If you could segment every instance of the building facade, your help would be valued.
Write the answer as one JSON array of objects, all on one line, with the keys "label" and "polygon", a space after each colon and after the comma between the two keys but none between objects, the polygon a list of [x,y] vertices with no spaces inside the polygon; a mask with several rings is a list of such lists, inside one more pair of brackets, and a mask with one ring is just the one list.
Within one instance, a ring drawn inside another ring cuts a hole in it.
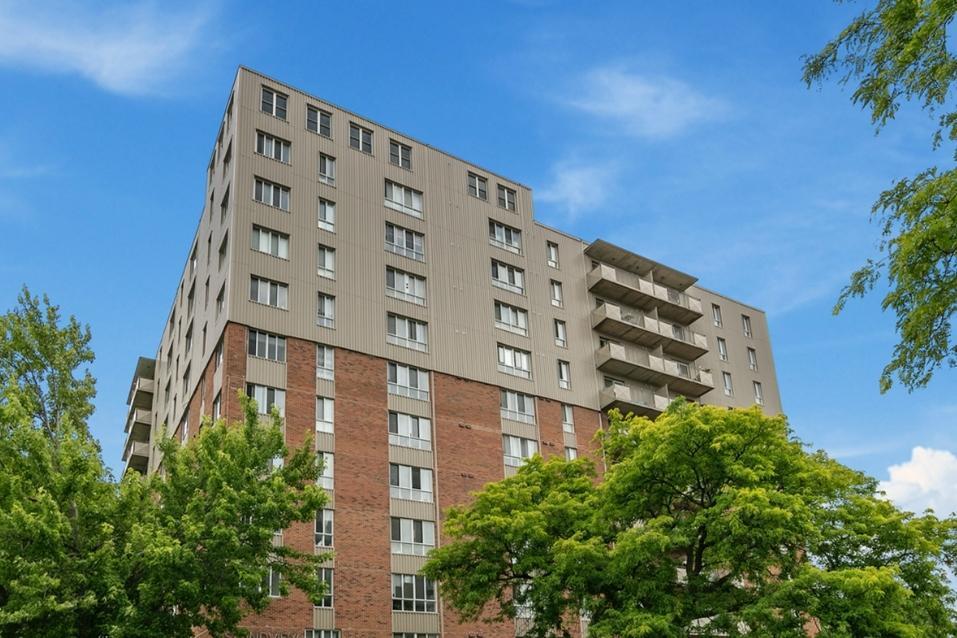
[{"label": "building facade", "polygon": [[238,419],[240,390],[283,413],[287,444],[292,447],[312,436],[327,468],[320,481],[331,500],[314,524],[285,530],[282,541],[303,550],[334,551],[335,557],[321,572],[332,588],[323,606],[315,607],[296,591],[249,622],[253,635],[334,637],[409,635],[484,638],[516,635],[514,625],[462,624],[442,605],[435,586],[417,574],[428,550],[439,543],[443,512],[485,484],[512,474],[528,455],[591,456],[607,409],[656,416],[678,395],[716,405],[748,406],[759,402],[769,414],[781,411],[765,313],[696,285],[696,278],[602,240],[586,242],[533,220],[531,189],[248,69],[239,68],[209,164],[205,204],[155,357],[138,360],[130,392],[124,462],[140,472],[156,471],[162,460],[154,445],[162,425],[183,442],[195,434],[203,417]]}]

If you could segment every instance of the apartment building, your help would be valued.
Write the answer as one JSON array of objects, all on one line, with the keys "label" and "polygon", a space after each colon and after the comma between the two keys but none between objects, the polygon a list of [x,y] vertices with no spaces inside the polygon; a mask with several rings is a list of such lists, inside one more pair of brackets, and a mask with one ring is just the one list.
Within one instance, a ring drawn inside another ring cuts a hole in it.
[{"label": "apartment building", "polygon": [[296,447],[310,436],[327,465],[320,482],[331,498],[312,524],[284,530],[283,543],[336,554],[318,575],[331,585],[330,593],[317,608],[296,591],[248,622],[254,634],[341,638],[360,635],[406,638],[515,636],[515,625],[462,624],[443,605],[435,584],[417,574],[429,549],[441,543],[442,513],[488,483],[510,475],[531,455],[574,457],[596,453],[593,439],[610,407],[655,417],[678,395],[726,407],[760,404],[771,414],[781,410],[765,313],[697,285],[695,277],[602,240],[587,242],[534,221],[530,188],[246,68],[239,68],[210,160],[204,206],[155,356],[138,360],[131,385],[124,462],[140,472],[156,471],[162,460],[154,445],[162,424],[183,442],[196,434],[203,417],[239,419],[238,391],[254,396],[263,412],[275,404],[283,415],[287,443]]}]

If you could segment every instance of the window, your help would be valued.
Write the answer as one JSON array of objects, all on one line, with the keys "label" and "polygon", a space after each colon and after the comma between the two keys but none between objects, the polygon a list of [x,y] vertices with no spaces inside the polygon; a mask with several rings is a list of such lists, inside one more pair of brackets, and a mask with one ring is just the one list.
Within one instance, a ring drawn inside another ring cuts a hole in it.
[{"label": "window", "polygon": [[391,313],[387,313],[387,342],[396,345],[424,352],[428,351],[428,329],[426,323]]},{"label": "window", "polygon": [[423,213],[422,192],[406,187],[386,179],[385,184],[385,200],[384,205],[400,212],[419,218],[423,218]]},{"label": "window", "polygon": [[284,337],[275,335],[251,329],[248,332],[248,355],[280,362],[286,362],[286,342]]},{"label": "window", "polygon": [[398,412],[390,411],[388,416],[389,436],[389,441],[391,445],[427,450],[431,450],[431,424],[429,419]]},{"label": "window", "polygon": [[184,416],[180,426],[180,443],[184,445],[188,442],[189,436],[189,427],[188,414]]},{"label": "window", "polygon": [[322,465],[322,470],[317,480],[317,485],[325,489],[334,490],[334,454],[329,452],[323,452],[319,451],[317,455],[319,461]]},{"label": "window", "polygon": [[390,140],[390,163],[405,169],[411,169],[411,147],[394,140]]},{"label": "window", "polygon": [[538,444],[535,440],[509,435],[503,435],[504,461],[506,466],[516,467],[520,466],[529,458],[538,452]]},{"label": "window", "polygon": [[210,277],[208,276],[204,284],[204,309],[208,308],[209,291],[210,281]]},{"label": "window", "polygon": [[748,347],[747,350],[749,369],[753,371],[758,371],[758,365],[756,351],[754,348]]},{"label": "window", "polygon": [[733,386],[731,374],[728,372],[722,372],[723,383],[724,389],[724,394],[727,396],[733,396]]},{"label": "window", "polygon": [[516,207],[516,191],[500,184],[497,186],[498,196],[498,205],[503,208],[510,211],[515,211]]},{"label": "window", "polygon": [[547,265],[554,268],[559,268],[559,248],[558,244],[550,241],[546,242],[546,249]]},{"label": "window", "polygon": [[425,261],[424,250],[424,235],[396,225],[386,222],[385,231],[385,250],[403,256],[419,261]]},{"label": "window", "polygon": [[221,223],[224,222],[228,212],[229,197],[230,191],[228,187],[227,187],[220,205],[221,211]]},{"label": "window", "polygon": [[724,361],[728,361],[728,354],[726,340],[720,337],[717,337],[718,352],[720,360]]},{"label": "window", "polygon": [[336,170],[336,161],[334,157],[321,153],[319,154],[319,162],[318,177],[319,181],[331,186],[335,186]]},{"label": "window", "polygon": [[316,374],[317,378],[329,380],[334,380],[334,348],[323,345],[317,345]]},{"label": "window", "polygon": [[187,365],[183,377],[183,396],[188,397],[190,393],[189,393],[191,378],[191,369],[190,365]]},{"label": "window", "polygon": [[289,211],[289,199],[290,191],[287,187],[256,177],[255,184],[254,197],[256,201],[278,208],[285,211]]},{"label": "window", "polygon": [[558,360],[557,371],[558,369],[558,379],[559,387],[563,389],[570,389],[571,380],[570,377],[570,364],[566,361]]},{"label": "window", "polygon": [[534,424],[535,420],[535,401],[534,397],[513,391],[505,390],[501,390],[500,401],[500,408],[501,417],[505,419],[527,423]]},{"label": "window", "polygon": [[224,307],[225,287],[225,282],[219,292],[217,296],[216,303],[215,312],[217,319],[222,312]]},{"label": "window", "polygon": [[334,433],[334,400],[329,398],[321,397],[316,397],[316,417],[315,424],[316,432]]},{"label": "window", "polygon": [[390,463],[390,496],[393,498],[431,503],[433,502],[432,473],[430,469]]},{"label": "window", "polygon": [[318,293],[317,316],[316,323],[320,326],[330,328],[334,328],[335,324],[335,297],[327,294]]},{"label": "window", "polygon": [[556,280],[550,280],[550,292],[551,302],[553,306],[559,307],[563,307],[563,292],[562,283]]},{"label": "window", "polygon": [[212,406],[212,418],[214,421],[220,419],[222,415],[222,411],[221,390],[216,396],[213,401]]},{"label": "window", "polygon": [[214,371],[219,369],[222,365],[223,361],[223,342],[221,338],[216,347],[214,354]]},{"label": "window", "polygon": [[566,404],[562,404],[561,409],[563,432],[574,433],[575,431],[573,406]]},{"label": "window", "polygon": [[277,598],[281,596],[280,577],[280,572],[276,568],[269,566],[263,580],[263,589],[267,591],[269,597]]},{"label": "window", "polygon": [[424,556],[435,546],[435,523],[431,521],[391,517],[391,552],[395,554],[406,554]]},{"label": "window", "polygon": [[530,359],[530,352],[502,344],[498,344],[497,348],[498,356],[498,370],[504,373],[524,378],[531,378]]},{"label": "window", "polygon": [[420,400],[429,400],[429,379],[428,372],[411,366],[391,362],[387,363],[387,385],[388,393]]},{"label": "window", "polygon": [[246,394],[256,402],[258,413],[264,415],[268,415],[275,406],[280,416],[284,417],[285,401],[285,391],[283,390],[263,385],[253,384],[247,384],[246,389]]},{"label": "window", "polygon": [[754,399],[755,403],[762,406],[764,402],[762,384],[757,381],[753,381]]},{"label": "window", "polygon": [[557,319],[554,319],[554,336],[555,344],[560,347],[567,347],[567,327],[565,321]]},{"label": "window", "polygon": [[712,310],[713,322],[714,326],[718,327],[722,327],[722,318],[721,309],[718,304],[712,304]]},{"label": "window", "polygon": [[362,151],[362,152],[371,154],[373,149],[372,143],[373,135],[372,131],[354,123],[350,123],[350,147]]},{"label": "window", "polygon": [[318,227],[329,232],[335,232],[335,203],[329,200],[319,198],[318,209]]},{"label": "window", "polygon": [[487,179],[476,174],[469,172],[467,177],[468,193],[473,196],[483,200],[487,200]]},{"label": "window", "polygon": [[392,574],[392,610],[401,611],[436,612],[436,592],[435,583],[424,576],[405,574]]},{"label": "window", "polygon": [[317,272],[319,276],[331,279],[335,279],[335,249],[331,247],[320,244],[318,246]]},{"label": "window", "polygon": [[571,447],[565,447],[565,456],[566,460],[574,460],[578,458],[578,452],[577,448]]},{"label": "window", "polygon": [[321,608],[329,608],[333,607],[334,586],[333,569],[321,567],[317,569],[317,577],[320,583],[324,583],[323,596],[315,606]]},{"label": "window", "polygon": [[306,129],[327,137],[331,137],[331,114],[312,106],[307,106],[307,116]]},{"label": "window", "polygon": [[519,334],[528,336],[528,314],[526,310],[495,300],[494,304],[495,324],[498,328]]},{"label": "window", "polygon": [[195,243],[190,255],[189,266],[189,275],[192,276],[195,272],[197,266],[198,256],[198,247]]},{"label": "window", "polygon": [[290,163],[291,149],[291,143],[261,131],[257,131],[256,146],[256,153],[284,163]]},{"label": "window", "polygon": [[420,305],[425,305],[426,301],[426,282],[425,278],[390,267],[386,267],[386,295],[395,298],[411,302]]},{"label": "window", "polygon": [[218,269],[221,271],[226,260],[228,252],[228,233],[225,233],[223,239],[220,244],[218,251]]},{"label": "window", "polygon": [[[340,638],[340,631],[335,629],[305,629],[303,638]],[[436,635],[432,638],[438,638]]]},{"label": "window", "polygon": [[317,511],[315,522],[315,546],[320,547],[329,548],[333,547],[334,511],[331,509],[322,509]]},{"label": "window", "polygon": [[184,349],[187,354],[190,352],[192,343],[193,331],[192,323],[190,323],[185,336],[185,342]]},{"label": "window", "polygon": [[512,266],[492,259],[491,264],[492,285],[519,294],[524,294],[524,270]]},{"label": "window", "polygon": [[489,219],[489,243],[493,245],[517,254],[521,254],[522,250],[521,237],[521,231],[514,228]]},{"label": "window", "polygon": [[250,301],[283,309],[288,309],[288,287],[286,284],[269,280],[253,275],[250,280]]},{"label": "window", "polygon": [[395,632],[392,634],[392,638],[439,638],[438,634],[417,633],[407,632]]},{"label": "window", "polygon": [[261,96],[261,108],[262,112],[269,114],[281,119],[285,120],[287,113],[287,104],[288,96],[263,86]]},{"label": "window", "polygon": [[268,254],[283,259],[288,259],[289,236],[285,234],[255,225],[254,224],[251,237],[251,248],[256,251]]},{"label": "window", "polygon": [[741,316],[744,335],[749,338],[753,336],[752,329],[751,320],[749,316],[742,314]]}]

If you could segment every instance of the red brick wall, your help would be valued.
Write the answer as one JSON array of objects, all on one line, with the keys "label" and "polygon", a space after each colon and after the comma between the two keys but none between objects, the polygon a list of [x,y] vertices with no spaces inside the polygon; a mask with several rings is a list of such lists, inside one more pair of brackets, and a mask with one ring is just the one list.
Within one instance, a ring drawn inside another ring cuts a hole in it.
[{"label": "red brick wall", "polygon": [[239,390],[245,391],[245,383],[247,355],[247,334],[246,327],[236,323],[227,323],[222,337],[224,350],[223,356],[222,389],[223,417],[229,422],[242,419],[242,413],[237,394]]},{"label": "red brick wall", "polygon": [[[471,493],[482,488],[486,483],[503,479],[504,473],[499,388],[439,373],[433,373],[433,404],[435,420],[436,473],[441,525],[445,511],[449,506],[469,502]],[[444,611],[444,638],[465,638],[479,636],[486,638],[514,638],[514,625],[510,623],[493,625],[480,622],[459,624],[455,612],[446,607]]]},{"label": "red brick wall", "polygon": [[337,628],[341,629],[343,637],[386,637],[392,634],[391,607],[391,567],[388,419],[385,360],[337,348],[335,354],[335,518],[334,541],[336,557],[334,574],[336,594],[334,603]]}]

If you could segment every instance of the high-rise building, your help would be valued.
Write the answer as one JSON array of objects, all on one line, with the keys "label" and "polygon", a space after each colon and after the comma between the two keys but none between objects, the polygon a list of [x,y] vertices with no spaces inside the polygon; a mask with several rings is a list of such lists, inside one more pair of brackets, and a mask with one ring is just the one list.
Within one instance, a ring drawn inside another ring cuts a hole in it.
[{"label": "high-rise building", "polygon": [[696,285],[695,277],[602,240],[587,242],[534,221],[530,188],[251,70],[239,68],[210,158],[204,207],[155,357],[139,359],[131,386],[124,461],[140,472],[156,471],[162,460],[154,445],[162,424],[183,441],[196,434],[203,416],[239,419],[238,392],[253,396],[263,411],[274,404],[283,415],[287,444],[297,446],[310,436],[327,464],[321,482],[332,498],[314,524],[285,530],[282,541],[303,549],[335,550],[335,558],[320,574],[332,585],[326,604],[316,608],[296,591],[248,622],[254,635],[347,636],[515,636],[513,625],[460,624],[441,604],[434,585],[416,573],[437,542],[444,511],[487,483],[513,474],[529,455],[591,455],[607,409],[656,416],[678,395],[725,407],[761,404],[771,414],[781,409],[765,313]]}]

